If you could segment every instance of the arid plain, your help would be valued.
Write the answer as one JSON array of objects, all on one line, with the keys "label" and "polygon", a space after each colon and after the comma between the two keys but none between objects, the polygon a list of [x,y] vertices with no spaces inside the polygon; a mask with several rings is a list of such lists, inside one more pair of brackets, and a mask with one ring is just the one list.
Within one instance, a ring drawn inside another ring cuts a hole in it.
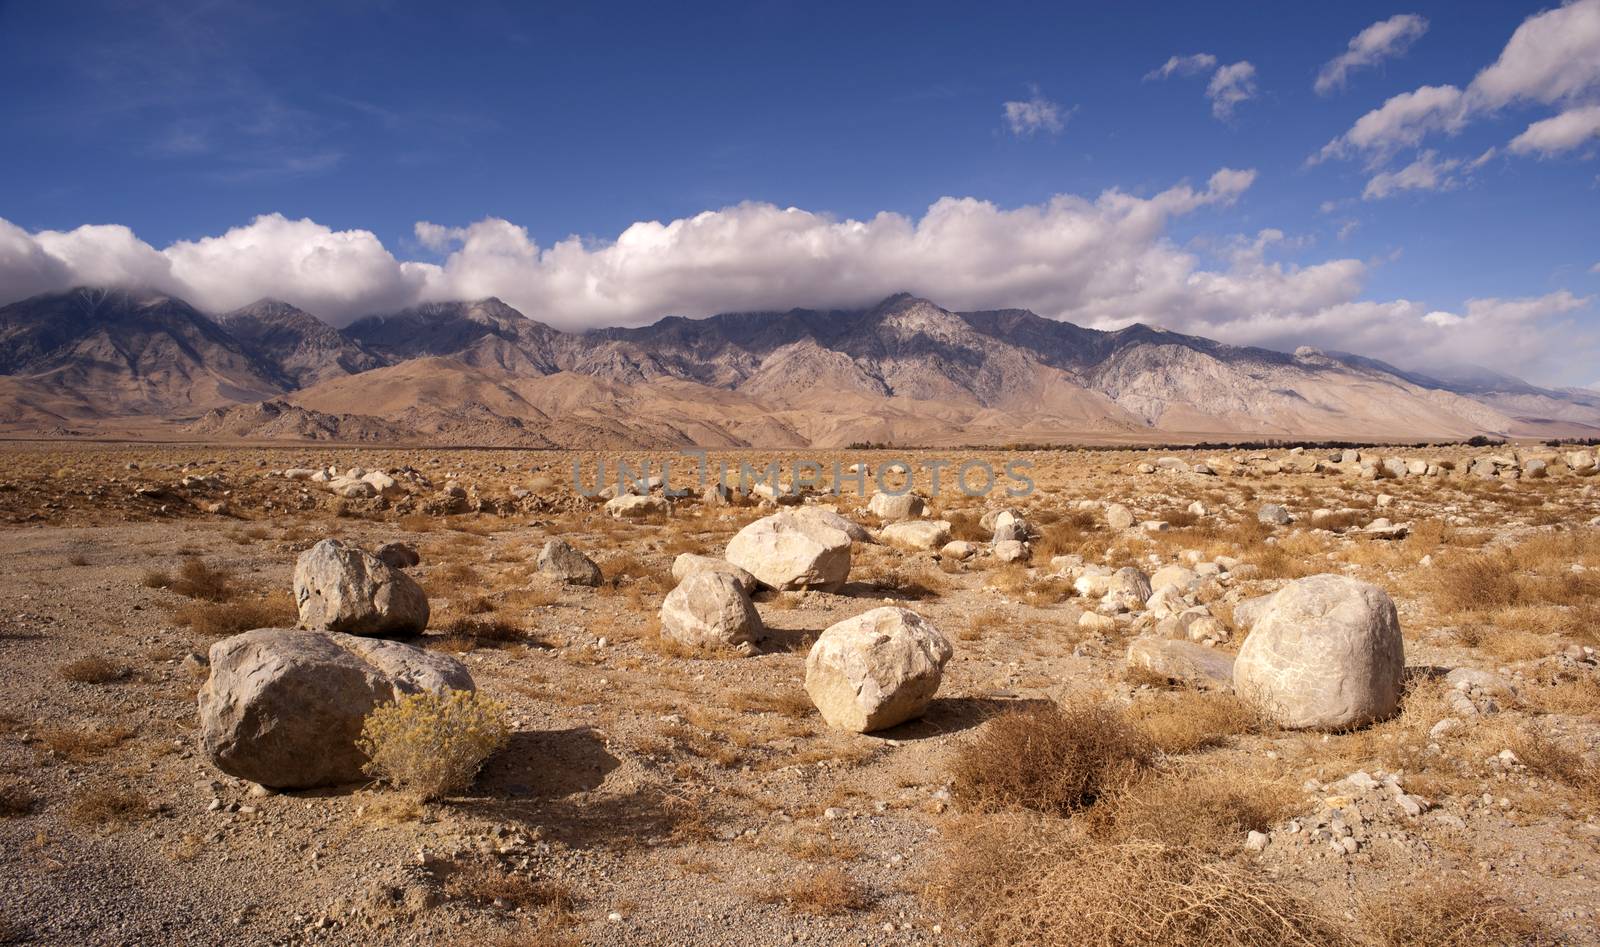
[{"label": "arid plain", "polygon": [[[780,498],[704,495],[608,503],[573,490],[574,462],[591,484],[600,452],[18,443],[0,448],[0,651],[10,697],[0,709],[0,941],[55,943],[694,944],[1447,944],[1600,943],[1600,486],[1594,446],[1165,450],[714,452],[711,461],[881,465],[904,457],[925,494],[932,461],[1023,464],[1035,488],[1023,497],[943,490],[915,511],[847,489]],[[427,631],[403,642],[462,661],[481,693],[504,703],[512,734],[465,791],[423,802],[380,781],[279,792],[221,772],[202,743],[197,703],[217,641],[254,628],[294,626],[296,558],[329,537],[369,551],[405,543],[420,561],[402,568],[428,595]],[[1321,573],[1368,582],[1392,598],[1405,652],[1399,706],[1361,725],[1301,729],[1232,688],[1230,664],[1263,620],[1261,597]],[[742,647],[693,648],[663,631],[660,614],[682,554],[722,558],[732,537],[758,519],[826,507],[860,527],[842,585],[753,592],[760,627]],[[805,689],[807,654],[824,628],[885,605],[908,609],[936,628],[953,650],[920,717],[870,734],[829,727]],[[558,538],[599,566],[595,585],[541,565],[541,549]]]}]

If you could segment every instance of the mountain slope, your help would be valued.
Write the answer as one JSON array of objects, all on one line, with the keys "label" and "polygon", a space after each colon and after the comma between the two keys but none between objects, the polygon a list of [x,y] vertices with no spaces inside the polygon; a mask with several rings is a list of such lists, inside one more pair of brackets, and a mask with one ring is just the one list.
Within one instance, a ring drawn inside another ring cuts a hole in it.
[{"label": "mountain slope", "polygon": [[66,402],[94,406],[105,416],[160,415],[194,413],[209,407],[265,399],[290,387],[274,366],[258,358],[223,328],[181,300],[154,294],[82,288],[0,307],[0,373],[13,376],[41,397],[56,396]]},{"label": "mountain slope", "polygon": [[220,315],[216,321],[261,360],[273,365],[291,387],[300,388],[330,378],[359,373],[383,366],[385,360],[310,314],[287,303],[270,299],[264,299]]}]

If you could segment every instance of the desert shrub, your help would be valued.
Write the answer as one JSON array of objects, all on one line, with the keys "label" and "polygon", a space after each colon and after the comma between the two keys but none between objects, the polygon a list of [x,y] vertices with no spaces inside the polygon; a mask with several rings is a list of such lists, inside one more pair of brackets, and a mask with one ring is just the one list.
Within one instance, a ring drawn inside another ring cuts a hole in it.
[{"label": "desert shrub", "polygon": [[975,737],[956,750],[951,766],[954,793],[972,808],[995,810],[1017,808],[1062,815],[1093,805],[1100,798],[1123,789],[1151,764],[1156,751],[1150,740],[1117,709],[1101,703],[1086,701],[1067,705],[1041,704],[1002,714],[987,722]]},{"label": "desert shrub", "polygon": [[299,617],[288,595],[276,595],[269,598],[228,602],[194,602],[177,609],[173,616],[175,621],[199,634],[218,637],[230,636],[258,628],[293,626]]},{"label": "desert shrub", "polygon": [[1220,745],[1229,737],[1256,732],[1263,725],[1259,713],[1244,701],[1231,694],[1184,690],[1164,699],[1135,701],[1127,711],[1129,718],[1162,753],[1187,753]]},{"label": "desert shrub", "polygon": [[1090,821],[1104,839],[1120,842],[1149,841],[1200,852],[1223,852],[1234,848],[1250,830],[1266,831],[1294,813],[1304,799],[1295,781],[1238,769],[1185,764],[1142,779],[1107,803],[1095,807]]},{"label": "desert shrub", "polygon": [[1528,947],[1559,942],[1551,932],[1481,884],[1466,878],[1424,880],[1399,888],[1389,888],[1363,902],[1358,916],[1369,943],[1377,947]]},{"label": "desert shrub", "polygon": [[367,773],[426,801],[467,789],[486,760],[510,741],[504,704],[471,691],[450,690],[441,695],[425,692],[404,697],[394,703],[378,706],[367,717],[357,746],[370,757]]},{"label": "desert shrub", "polygon": [[145,798],[136,792],[107,784],[96,784],[82,788],[75,793],[68,808],[68,817],[76,824],[92,826],[122,825],[145,818],[151,814],[151,807]]},{"label": "desert shrub", "polygon": [[503,646],[530,641],[527,630],[516,623],[473,616],[456,618],[447,624],[443,630],[448,638],[465,640],[470,645],[465,648],[454,648],[446,647],[441,650],[470,650],[472,646]]},{"label": "desert shrub", "polygon": [[147,573],[144,579],[145,586],[164,588],[186,597],[214,602],[222,602],[231,598],[234,592],[231,574],[226,570],[211,567],[198,557],[192,557],[185,560],[175,577],[162,573]]},{"label": "desert shrub", "polygon": [[121,725],[102,725],[84,729],[70,728],[48,728],[37,732],[38,739],[54,754],[69,761],[81,763],[95,758],[119,746],[134,736],[134,729]]},{"label": "desert shrub", "polygon": [[576,904],[572,890],[563,885],[510,872],[493,861],[481,859],[469,861],[448,863],[444,885],[445,894],[453,898],[480,903],[519,908],[537,907],[560,912],[570,911]]},{"label": "desert shrub", "polygon": [[0,818],[9,818],[25,816],[32,812],[37,804],[37,799],[27,786],[17,781],[8,779],[0,782]]},{"label": "desert shrub", "polygon": [[763,900],[772,903],[785,903],[791,910],[816,915],[836,915],[865,909],[871,905],[865,890],[846,873],[838,868],[830,868],[809,873],[763,896]]},{"label": "desert shrub", "polygon": [[1269,947],[1342,943],[1341,932],[1283,885],[1258,873],[1247,864],[1216,860],[1202,852],[1152,841],[1106,842],[1068,821],[1014,814],[959,821],[945,833],[946,845],[933,870],[926,894],[938,910],[965,923],[975,942],[1002,947],[1116,947],[1205,944],[1220,947]]},{"label": "desert shrub", "polygon": [[101,684],[110,683],[120,679],[127,674],[127,668],[103,656],[92,655],[76,659],[58,667],[58,673],[63,679],[78,683]]}]

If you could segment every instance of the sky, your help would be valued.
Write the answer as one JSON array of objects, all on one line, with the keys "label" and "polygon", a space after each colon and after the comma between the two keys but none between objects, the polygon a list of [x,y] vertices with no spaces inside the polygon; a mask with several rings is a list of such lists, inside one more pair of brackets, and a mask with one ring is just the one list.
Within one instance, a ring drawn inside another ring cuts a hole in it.
[{"label": "sky", "polygon": [[1017,307],[1101,329],[1142,322],[1241,344],[1347,350],[1412,367],[1473,363],[1552,385],[1600,385],[1600,3],[1083,4],[943,3],[540,4],[519,2],[0,0],[0,303],[75,285],[132,285],[172,293],[215,313],[271,295],[337,324],[424,301],[497,295],[533,318],[567,329],[745,310],[864,305],[903,289],[954,309]]}]

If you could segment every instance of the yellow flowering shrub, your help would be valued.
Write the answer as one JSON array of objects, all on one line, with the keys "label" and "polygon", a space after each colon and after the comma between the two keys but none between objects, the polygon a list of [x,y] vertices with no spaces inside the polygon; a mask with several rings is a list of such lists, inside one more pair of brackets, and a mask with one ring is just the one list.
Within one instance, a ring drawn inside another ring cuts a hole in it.
[{"label": "yellow flowering shrub", "polygon": [[506,708],[501,702],[468,690],[449,690],[442,694],[426,692],[406,696],[393,703],[378,706],[367,715],[357,746],[368,756],[367,773],[423,800],[434,800],[468,788],[485,760],[509,743],[509,730],[505,721]]}]

